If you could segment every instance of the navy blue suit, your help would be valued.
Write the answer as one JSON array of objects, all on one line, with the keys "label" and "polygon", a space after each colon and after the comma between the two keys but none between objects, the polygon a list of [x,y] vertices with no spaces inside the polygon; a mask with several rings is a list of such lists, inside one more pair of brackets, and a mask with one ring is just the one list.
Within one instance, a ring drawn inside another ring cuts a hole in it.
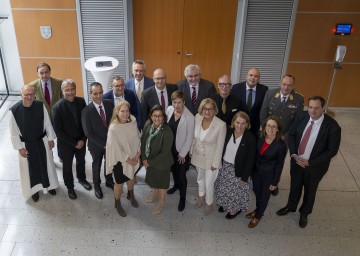
[{"label": "navy blue suit", "polygon": [[[124,89],[124,97],[127,102],[129,102],[130,106],[130,113],[135,117],[137,121],[137,125],[140,130],[141,126],[141,124],[139,112],[137,108],[137,96],[131,91],[127,89]],[[114,92],[111,90],[109,91],[103,95],[103,99],[108,99],[112,101],[114,106],[115,106]]]},{"label": "navy blue suit", "polygon": [[[131,91],[134,92],[134,93],[136,97],[136,104],[138,115],[137,121],[139,127],[139,123],[140,123],[140,127],[144,127],[143,126],[147,119],[142,121],[141,118],[142,118],[141,111],[141,104],[137,96],[135,84],[135,78],[129,78],[125,83],[125,87],[126,89]],[[153,80],[149,78],[144,76],[144,86],[143,91],[144,91],[149,88],[150,88],[155,85],[154,81]]]},{"label": "navy blue suit", "polygon": [[257,137],[260,127],[260,113],[264,98],[268,88],[267,86],[261,84],[257,84],[256,87],[256,91],[255,102],[254,102],[252,107],[249,112],[247,107],[246,90],[246,82],[244,82],[237,84],[233,85],[233,87],[231,91],[231,94],[238,98],[239,102],[240,110],[245,112],[249,115],[250,119],[251,129]]},{"label": "navy blue suit", "polygon": [[[328,170],[331,160],[337,153],[340,145],[341,137],[341,129],[337,122],[332,118],[325,114],[324,115],[324,119],[320,127],[319,132],[312,150],[308,161],[309,165],[305,168],[300,167],[296,162],[294,158],[291,159],[291,166],[290,170],[291,180],[290,192],[287,205],[286,207],[292,210],[296,210],[296,209],[301,197],[303,186],[304,188],[304,193],[303,202],[299,210],[300,214],[311,214],[315,200],[316,193],[319,183]],[[300,142],[306,126],[310,118],[309,113],[305,111],[298,114],[290,130],[289,135],[288,143],[290,155],[298,155],[298,150]]]},{"label": "navy blue suit", "polygon": [[254,170],[252,174],[253,184],[253,188],[256,198],[256,211],[255,218],[261,219],[267,207],[270,198],[271,192],[269,189],[270,185],[277,186],[281,175],[287,151],[287,147],[284,141],[280,140],[274,140],[264,152],[262,155],[260,153],[265,140],[263,137],[260,137],[257,143],[257,152]]}]

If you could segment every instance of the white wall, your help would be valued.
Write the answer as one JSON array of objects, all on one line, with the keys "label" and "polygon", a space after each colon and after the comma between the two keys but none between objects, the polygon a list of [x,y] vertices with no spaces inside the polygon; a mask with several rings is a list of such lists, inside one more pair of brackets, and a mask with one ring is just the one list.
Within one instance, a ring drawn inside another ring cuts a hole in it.
[{"label": "white wall", "polygon": [[[6,72],[8,83],[10,93],[19,93],[24,83],[23,78],[18,49],[17,43],[11,10],[10,0],[0,0],[0,16],[5,16],[9,18],[0,24],[0,44],[3,56]],[[4,82],[0,75],[0,89],[5,88]],[[36,76],[35,72],[33,76]]]}]

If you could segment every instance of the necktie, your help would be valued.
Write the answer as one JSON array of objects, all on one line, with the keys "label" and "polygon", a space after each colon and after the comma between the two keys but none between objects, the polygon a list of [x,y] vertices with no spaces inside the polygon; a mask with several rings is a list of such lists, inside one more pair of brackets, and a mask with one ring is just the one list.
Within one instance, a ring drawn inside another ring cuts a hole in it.
[{"label": "necktie", "polygon": [[44,88],[44,96],[46,101],[49,106],[50,106],[50,102],[51,103],[49,90],[47,86],[47,83],[45,83]]},{"label": "necktie", "polygon": [[227,100],[223,99],[222,104],[222,111],[224,115],[226,112],[226,105],[225,101]]},{"label": "necktie", "polygon": [[299,155],[303,155],[309,139],[310,137],[310,136],[314,122],[315,121],[311,121],[311,123],[309,127],[307,128],[301,141],[299,145],[298,152]]},{"label": "necktie", "polygon": [[138,85],[137,88],[137,92],[136,93],[139,100],[141,103],[141,96],[142,92],[141,87],[141,83],[139,82],[136,84]]},{"label": "necktie", "polygon": [[286,103],[286,98],[284,95],[283,98],[281,102],[282,107],[284,107]]},{"label": "necktie", "polygon": [[163,95],[164,91],[161,91],[161,105],[164,110],[165,110],[165,102],[164,93]]},{"label": "necktie", "polygon": [[253,89],[249,89],[248,92],[249,90],[248,94],[247,105],[248,110],[250,111],[252,107],[252,93]]},{"label": "necktie", "polygon": [[196,87],[194,86],[191,88],[193,89],[192,96],[192,104],[194,108],[195,105],[197,100],[196,91]]},{"label": "necktie", "polygon": [[101,105],[99,106],[100,114],[101,118],[106,128],[106,126],[107,126],[105,114],[103,110]]}]

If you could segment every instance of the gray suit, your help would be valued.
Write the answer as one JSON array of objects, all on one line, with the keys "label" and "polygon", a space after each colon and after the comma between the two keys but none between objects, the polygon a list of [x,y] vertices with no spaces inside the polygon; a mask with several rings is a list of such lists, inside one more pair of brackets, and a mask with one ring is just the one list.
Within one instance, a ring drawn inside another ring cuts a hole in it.
[{"label": "gray suit", "polygon": [[268,90],[265,95],[260,114],[260,121],[262,125],[265,122],[268,116],[273,115],[279,117],[283,128],[283,135],[287,138],[288,133],[291,126],[297,114],[303,111],[304,105],[304,97],[300,94],[294,91],[291,92],[284,106],[282,107],[280,89],[275,89],[273,90]]},{"label": "gray suit", "polygon": [[177,82],[178,89],[184,93],[185,95],[185,105],[190,111],[194,116],[198,113],[198,109],[200,104],[203,99],[208,98],[213,98],[217,93],[216,89],[213,83],[209,81],[204,79],[200,79],[198,92],[197,99],[195,106],[192,105],[192,92],[190,92],[190,86],[187,80],[186,79]]}]

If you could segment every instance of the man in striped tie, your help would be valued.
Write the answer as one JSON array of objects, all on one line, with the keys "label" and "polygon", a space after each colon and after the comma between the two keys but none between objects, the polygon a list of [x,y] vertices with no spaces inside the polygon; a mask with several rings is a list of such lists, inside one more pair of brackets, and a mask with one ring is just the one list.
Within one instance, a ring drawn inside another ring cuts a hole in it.
[{"label": "man in striped tie", "polygon": [[[86,137],[88,138],[88,148],[93,159],[92,166],[93,179],[95,196],[99,199],[103,198],[103,194],[100,185],[101,183],[100,172],[102,161],[105,156],[105,147],[107,138],[107,134],[112,114],[113,106],[114,108],[112,101],[107,99],[103,99],[103,89],[101,84],[97,82],[93,82],[90,86],[90,94],[92,102],[83,109],[81,117],[82,126]],[[106,174],[106,165],[104,162],[104,167],[105,185],[113,190],[114,183],[112,174]]]},{"label": "man in striped tie", "polygon": [[277,215],[282,216],[286,215],[290,212],[295,212],[301,197],[303,188],[304,192],[302,205],[299,209],[300,214],[299,227],[305,228],[308,222],[307,216],[312,213],[313,206],[315,202],[316,191],[321,180],[328,170],[332,158],[337,154],[341,139],[341,129],[337,122],[331,117],[324,113],[325,100],[319,96],[314,96],[309,99],[308,110],[298,114],[289,132],[288,144],[291,157],[291,167],[290,169],[291,181],[289,198],[286,206],[277,211]]}]

